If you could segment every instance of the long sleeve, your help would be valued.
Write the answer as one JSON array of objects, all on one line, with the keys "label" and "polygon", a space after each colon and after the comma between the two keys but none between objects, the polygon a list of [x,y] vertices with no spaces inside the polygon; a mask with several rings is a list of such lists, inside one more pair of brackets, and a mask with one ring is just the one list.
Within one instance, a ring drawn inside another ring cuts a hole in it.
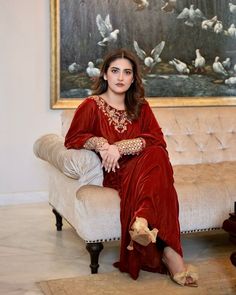
[{"label": "long sleeve", "polygon": [[161,146],[166,149],[166,143],[161,129],[148,103],[145,103],[142,109],[140,122],[141,126],[141,133],[136,137],[140,137],[144,139],[147,147],[152,145],[156,145]]},{"label": "long sleeve", "polygon": [[97,115],[96,112],[96,105],[94,101],[90,99],[85,99],[80,105],[77,109],[75,113],[69,129],[66,135],[65,140],[65,145],[68,149],[72,148],[77,149],[83,148],[86,142],[91,138],[96,136],[94,128]]}]

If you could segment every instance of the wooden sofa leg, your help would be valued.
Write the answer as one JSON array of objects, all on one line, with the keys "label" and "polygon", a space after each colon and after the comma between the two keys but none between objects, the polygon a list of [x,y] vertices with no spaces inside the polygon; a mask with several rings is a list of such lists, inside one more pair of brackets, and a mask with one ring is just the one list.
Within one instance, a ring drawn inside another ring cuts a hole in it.
[{"label": "wooden sofa leg", "polygon": [[61,231],[62,229],[63,224],[62,221],[62,216],[54,209],[52,209],[52,211],[54,214],[56,218],[56,225],[55,223],[57,230],[57,231]]},{"label": "wooden sofa leg", "polygon": [[91,270],[91,274],[94,274],[98,272],[98,268],[99,266],[98,262],[99,258],[99,255],[103,248],[103,244],[100,242],[98,243],[88,243],[86,244],[86,248],[90,255],[91,262],[90,266]]}]

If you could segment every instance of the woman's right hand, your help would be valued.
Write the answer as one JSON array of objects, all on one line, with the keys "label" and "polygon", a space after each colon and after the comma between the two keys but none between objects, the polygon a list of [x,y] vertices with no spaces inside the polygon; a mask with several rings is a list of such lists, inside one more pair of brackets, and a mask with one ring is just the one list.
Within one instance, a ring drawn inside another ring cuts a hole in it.
[{"label": "woman's right hand", "polygon": [[119,168],[119,165],[118,160],[119,160],[121,156],[118,149],[116,145],[114,145],[104,144],[104,145],[100,151],[99,152],[101,156],[102,160],[102,165],[108,173],[111,171],[115,172],[116,168]]}]

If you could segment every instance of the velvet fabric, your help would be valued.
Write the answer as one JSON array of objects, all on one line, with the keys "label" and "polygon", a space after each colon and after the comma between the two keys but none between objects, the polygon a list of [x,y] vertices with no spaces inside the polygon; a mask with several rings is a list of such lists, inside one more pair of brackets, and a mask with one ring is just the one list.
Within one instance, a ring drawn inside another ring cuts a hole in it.
[{"label": "velvet fabric", "polygon": [[[119,111],[110,106],[100,97],[88,97],[77,109],[65,139],[65,144],[66,148],[80,149],[91,136],[104,137],[111,144],[121,140],[130,139],[141,137],[145,139],[146,147],[137,155],[124,156],[119,160],[120,168],[113,172],[108,173],[104,171],[104,180],[103,185],[118,190],[121,201],[120,206],[121,238],[120,261],[114,264],[122,271],[129,273],[133,279],[137,279],[140,269],[161,273],[165,272],[165,268],[161,261],[164,246],[169,246],[182,256],[182,250],[180,242],[180,231],[178,218],[179,210],[177,195],[174,187],[173,172],[169,159],[165,143],[161,129],[147,101],[146,100],[142,106],[139,119],[127,123],[125,128],[120,132],[115,122],[119,121],[119,117],[112,121],[112,114],[124,116],[124,111]],[[127,250],[130,240],[129,231],[137,216],[147,219],[150,228],[156,228],[159,230],[156,244],[151,243],[146,248],[134,242],[134,251]]]}]

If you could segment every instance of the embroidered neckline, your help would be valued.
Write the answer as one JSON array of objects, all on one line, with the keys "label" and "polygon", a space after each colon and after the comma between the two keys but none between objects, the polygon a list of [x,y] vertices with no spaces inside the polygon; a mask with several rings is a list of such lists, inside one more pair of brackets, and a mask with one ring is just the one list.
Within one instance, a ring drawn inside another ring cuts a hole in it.
[{"label": "embroidered neckline", "polygon": [[98,96],[93,96],[95,97],[91,97],[94,99],[98,106],[102,111],[108,119],[109,125],[113,125],[116,131],[120,133],[122,133],[127,130],[127,125],[132,123],[132,121],[128,119],[127,114],[128,113],[124,110],[119,110],[109,105],[102,97]]}]

